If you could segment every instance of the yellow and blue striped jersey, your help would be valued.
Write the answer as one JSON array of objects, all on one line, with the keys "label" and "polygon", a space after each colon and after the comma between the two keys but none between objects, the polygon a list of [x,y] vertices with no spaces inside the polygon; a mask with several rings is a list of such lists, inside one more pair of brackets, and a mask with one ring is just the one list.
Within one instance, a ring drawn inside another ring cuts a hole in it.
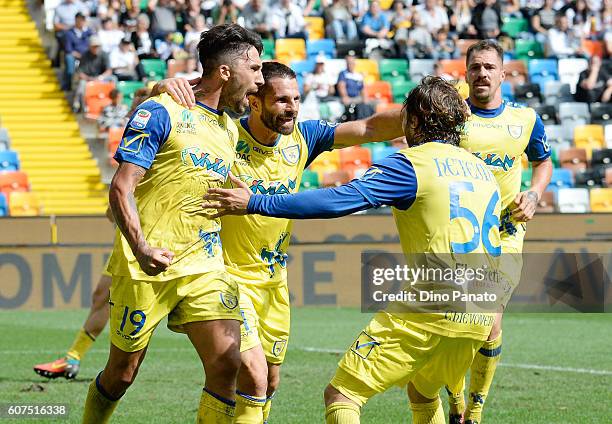
[{"label": "yellow and blue striped jersey", "polygon": [[493,109],[482,109],[470,104],[472,114],[465,126],[465,130],[460,145],[480,158],[487,164],[497,179],[501,191],[502,223],[502,232],[507,231],[511,233],[515,230],[515,223],[510,218],[510,211],[513,200],[520,191],[521,181],[521,157],[524,152],[530,161],[541,161],[547,159],[551,155],[542,120],[537,114],[534,109],[503,101],[499,108]]},{"label": "yellow and blue striped jersey", "polygon": [[237,138],[237,128],[229,116],[199,103],[192,111],[175,103],[168,94],[162,94],[141,104],[129,121],[115,156],[116,161],[133,163],[148,170],[136,188],[134,195],[144,236],[149,246],[169,248],[175,256],[172,264],[166,271],[154,277],[146,275],[141,269],[124,237],[118,232],[108,270],[114,275],[129,276],[138,280],[162,281],[205,272],[224,269],[219,232],[221,221],[208,219],[201,208],[202,198],[208,189],[223,186],[234,161]]},{"label": "yellow and blue striped jersey", "polygon": [[[232,168],[232,173],[248,184],[253,193],[271,196],[294,193],[299,190],[303,170],[321,153],[332,148],[335,130],[335,125],[324,121],[311,120],[298,123],[290,135],[280,135],[273,146],[267,146],[259,143],[250,132],[247,117],[235,122],[238,128],[239,140],[236,147],[236,159]],[[227,216],[222,218],[221,236],[226,267],[238,283],[266,287],[273,287],[287,282],[287,251],[291,236],[292,224],[290,220],[266,217],[257,215]]]}]

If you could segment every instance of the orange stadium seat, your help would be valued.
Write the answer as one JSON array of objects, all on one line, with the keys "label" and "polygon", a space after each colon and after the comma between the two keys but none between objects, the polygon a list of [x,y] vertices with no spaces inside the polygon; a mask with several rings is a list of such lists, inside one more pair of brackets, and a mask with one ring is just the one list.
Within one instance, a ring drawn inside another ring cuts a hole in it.
[{"label": "orange stadium seat", "polygon": [[465,80],[466,71],[466,67],[465,60],[461,59],[450,59],[446,60],[440,60],[439,62],[441,66],[442,72],[451,75],[455,79],[459,80],[460,79]]},{"label": "orange stadium seat", "polygon": [[309,37],[309,40],[317,40],[325,38],[325,26],[323,17],[317,17],[309,16],[304,18],[306,24]]},{"label": "orange stadium seat", "polygon": [[371,153],[369,149],[358,146],[340,150],[341,170],[347,171],[350,177],[354,178],[360,176],[356,174],[362,174],[371,166]]},{"label": "orange stadium seat", "polygon": [[506,72],[506,76],[505,81],[508,81],[513,87],[517,85],[524,84],[528,81],[528,75],[527,68],[525,64],[522,60],[512,60],[504,63],[504,69]]},{"label": "orange stadium seat", "polygon": [[327,172],[323,174],[321,187],[336,187],[349,182],[350,180],[350,176],[348,172],[344,170],[337,171]]},{"label": "orange stadium seat", "polygon": [[380,75],[378,65],[376,61],[368,59],[356,59],[355,66],[355,72],[362,73],[364,76],[364,83],[366,84],[374,82],[380,80]]},{"label": "orange stadium seat", "polygon": [[114,166],[117,166],[117,162],[113,158],[114,155],[121,141],[124,129],[122,128],[110,128],[108,134],[107,145],[107,149],[108,153],[109,163]]},{"label": "orange stadium seat", "polygon": [[462,56],[466,56],[467,55],[467,51],[469,47],[477,42],[479,40],[471,39],[458,39],[456,43],[456,46]]},{"label": "orange stadium seat", "polygon": [[280,62],[284,63],[288,65],[291,61],[298,61],[305,60],[307,56],[306,51],[306,45],[304,39],[277,39],[275,45],[276,59]]},{"label": "orange stadium seat", "polygon": [[595,149],[602,149],[605,145],[604,128],[600,125],[579,125],[574,128],[574,145],[578,148],[582,148],[586,150],[587,158],[590,159],[592,150]]},{"label": "orange stadium seat", "polygon": [[585,39],[582,42],[582,49],[590,56],[596,55],[603,59],[604,53],[604,45],[602,41],[589,40]]},{"label": "orange stadium seat", "polygon": [[186,60],[182,59],[169,59],[167,65],[167,78],[173,78],[177,72],[184,72],[186,68]]},{"label": "orange stadium seat", "polygon": [[590,190],[591,212],[612,212],[612,188],[594,188]]},{"label": "orange stadium seat", "polygon": [[30,192],[17,192],[15,191],[10,193],[9,200],[9,212],[11,216],[36,216],[42,214],[42,207],[36,195]]},{"label": "orange stadium seat", "polygon": [[28,178],[26,173],[21,171],[11,171],[7,172],[0,172],[0,192],[5,193],[8,199],[8,194],[14,191],[19,191],[24,192],[29,190],[29,183]]},{"label": "orange stadium seat", "polygon": [[569,169],[573,171],[584,170],[588,167],[587,158],[587,153],[585,149],[579,148],[572,148],[559,151],[559,163],[562,168]]},{"label": "orange stadium seat", "polygon": [[545,191],[542,196],[538,203],[536,213],[551,213],[555,212],[555,208],[554,193],[550,191]]},{"label": "orange stadium seat", "polygon": [[401,110],[403,106],[401,103],[378,103],[376,106],[376,113],[378,113],[391,110]]},{"label": "orange stadium seat", "polygon": [[114,83],[110,82],[95,81],[91,81],[86,84],[85,93],[85,103],[87,112],[86,117],[90,119],[97,119],[103,108],[111,102],[110,97],[110,93],[115,87]]},{"label": "orange stadium seat", "polygon": [[364,92],[366,101],[376,101],[384,103],[393,103],[393,99],[392,88],[390,83],[386,81],[377,81],[365,85]]}]

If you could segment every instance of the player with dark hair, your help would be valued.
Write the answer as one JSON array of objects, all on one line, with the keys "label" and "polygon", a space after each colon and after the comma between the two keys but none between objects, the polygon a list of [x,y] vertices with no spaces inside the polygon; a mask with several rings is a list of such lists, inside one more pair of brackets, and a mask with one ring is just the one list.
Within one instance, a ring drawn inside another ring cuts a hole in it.
[{"label": "player with dark hair", "polygon": [[[268,420],[272,399],[280,381],[280,367],[284,360],[290,333],[290,309],[287,276],[287,252],[291,238],[292,224],[290,220],[257,216],[239,217],[227,216],[222,219],[221,235],[226,268],[240,287],[240,307],[244,320],[241,335],[242,366],[238,376],[236,422],[259,424]],[[317,120],[297,122],[300,103],[300,94],[295,72],[285,65],[277,62],[264,62],[262,69],[265,83],[257,93],[249,97],[250,111],[249,116],[236,121],[239,133],[239,140],[236,150],[236,160],[231,170],[243,182],[248,184],[250,192],[273,197],[298,191],[303,171],[317,156],[325,151],[375,141],[394,139],[402,134],[400,115],[399,111],[381,113],[364,120],[335,124]],[[177,93],[190,84],[176,79],[164,81],[154,88]],[[192,94],[186,90],[177,100],[191,98]]]},{"label": "player with dark hair", "polygon": [[[230,176],[232,183],[240,187],[235,189],[211,189],[204,197],[204,207],[217,209],[215,216],[253,214],[283,218],[332,218],[383,205],[392,206],[403,250],[407,260],[414,267],[422,266],[425,255],[451,254],[446,267],[453,269],[472,252],[489,269],[496,269],[501,250],[499,246],[499,190],[494,177],[481,160],[458,146],[462,128],[468,117],[468,108],[453,86],[438,77],[427,77],[408,95],[403,108],[403,128],[409,147],[374,164],[361,178],[339,187],[278,196],[255,195],[240,179]],[[408,386],[414,423],[443,424],[445,420],[438,392],[446,384],[456,390],[475,355],[489,335],[494,318],[491,312],[464,314],[474,316],[469,320],[454,320],[441,311],[424,313],[406,312],[402,304],[393,304],[387,310],[376,314],[368,326],[346,352],[332,381],[325,391],[326,423],[350,424],[359,423],[361,407],[373,396],[395,385]],[[435,291],[440,288],[437,284],[419,280],[415,284]]]},{"label": "player with dark hair", "polygon": [[140,105],[129,121],[115,156],[119,166],[112,180],[109,195],[110,204],[118,229],[108,269],[113,277],[110,292],[110,327],[111,347],[108,361],[104,369],[90,386],[86,401],[83,423],[107,423],[119,400],[133,382],[144,357],[154,329],[166,317],[172,330],[186,333],[202,360],[206,378],[198,413],[198,422],[203,424],[232,423],[234,414],[236,378],[240,364],[240,324],[242,320],[238,306],[238,286],[225,271],[219,235],[220,221],[206,217],[199,209],[201,196],[209,189],[223,185],[233,162],[238,135],[235,123],[219,109],[227,108],[239,113],[248,105],[247,96],[254,93],[263,82],[260,56],[262,45],[259,36],[237,25],[222,25],[203,33],[199,45],[205,72],[198,86],[196,106],[192,111],[178,105],[166,94],[151,98]]}]

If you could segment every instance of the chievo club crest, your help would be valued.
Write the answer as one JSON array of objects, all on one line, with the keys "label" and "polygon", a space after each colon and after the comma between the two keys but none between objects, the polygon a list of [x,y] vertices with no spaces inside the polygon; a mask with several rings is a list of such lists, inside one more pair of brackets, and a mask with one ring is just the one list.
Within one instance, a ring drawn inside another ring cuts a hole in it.
[{"label": "chievo club crest", "polygon": [[523,128],[521,125],[509,125],[507,126],[508,132],[514,139],[517,139],[521,137]]},{"label": "chievo club crest", "polygon": [[294,165],[299,161],[300,155],[300,146],[298,145],[292,145],[281,150],[281,153],[286,162],[287,162],[292,165]]}]

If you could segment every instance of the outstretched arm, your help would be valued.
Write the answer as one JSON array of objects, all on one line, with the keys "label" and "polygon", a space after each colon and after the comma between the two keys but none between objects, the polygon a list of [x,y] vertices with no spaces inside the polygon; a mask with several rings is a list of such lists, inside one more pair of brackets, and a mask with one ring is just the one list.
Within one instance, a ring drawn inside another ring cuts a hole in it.
[{"label": "outstretched arm", "polygon": [[377,113],[365,119],[347,122],[338,125],[335,130],[334,144],[334,148],[342,148],[370,142],[383,141],[391,140],[403,136],[401,110],[393,110]]}]

